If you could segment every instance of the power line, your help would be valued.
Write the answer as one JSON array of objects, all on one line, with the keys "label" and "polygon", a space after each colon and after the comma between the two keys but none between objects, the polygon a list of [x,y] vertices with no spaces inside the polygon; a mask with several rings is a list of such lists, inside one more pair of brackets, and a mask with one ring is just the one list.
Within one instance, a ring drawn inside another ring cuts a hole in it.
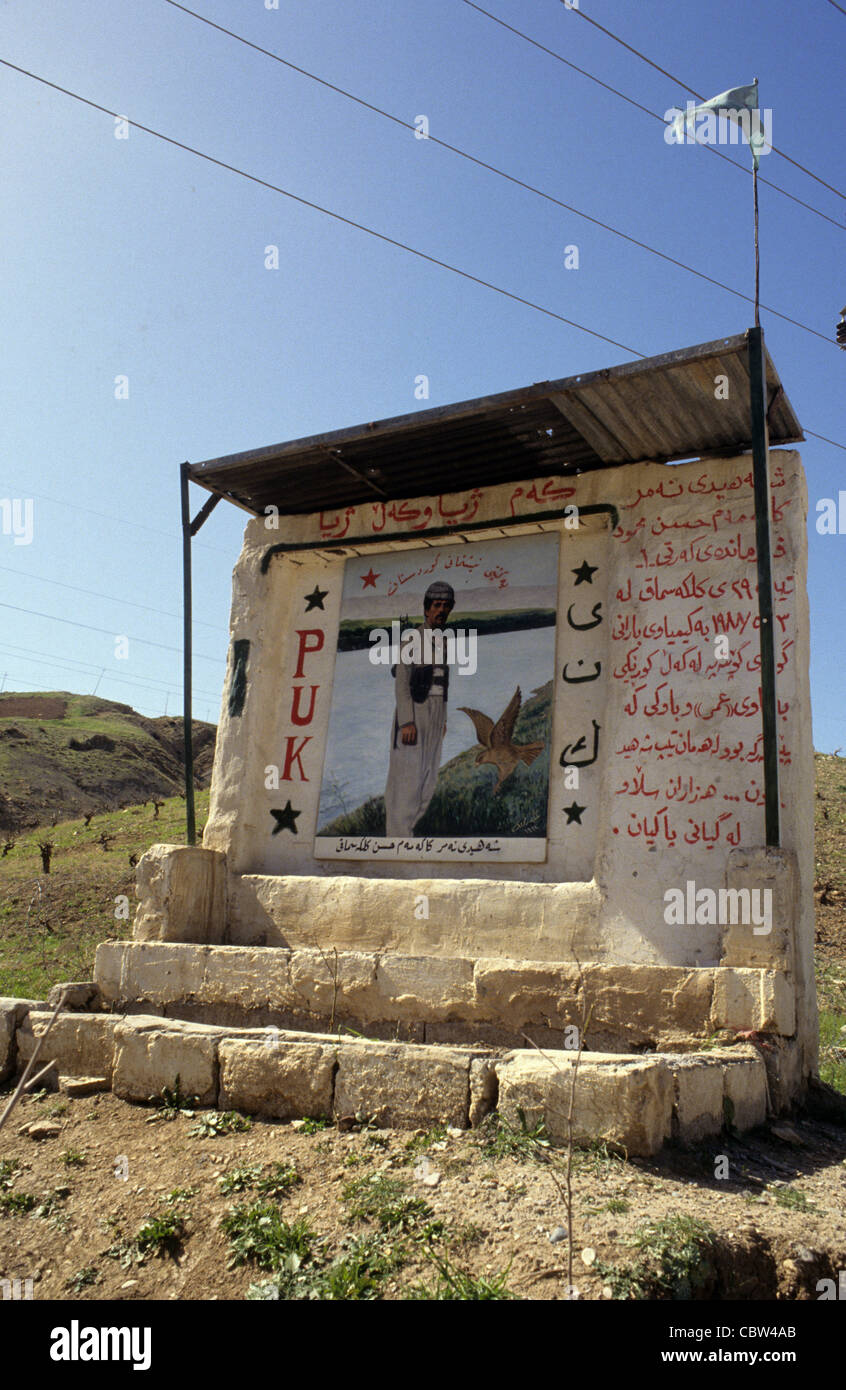
[{"label": "power line", "polygon": [[[84,670],[88,675],[103,669],[100,664],[81,661],[68,657],[61,657],[52,661],[45,659],[42,653],[32,649],[25,649],[3,642],[0,646],[0,653],[5,654],[22,655],[28,658],[31,664],[43,664],[55,669]],[[161,693],[171,692],[178,696],[182,693],[181,683],[174,681],[161,681],[154,678],[141,679],[111,675],[107,678],[113,682],[132,685],[146,689],[152,693],[160,693],[155,687],[161,687]],[[214,699],[219,697],[203,690],[195,690],[195,693]]]},{"label": "power line", "polygon": [[[125,635],[129,641],[182,655],[182,649],[140,638],[127,634],[115,634],[113,630],[104,629],[72,620],[9,604],[4,602],[0,602],[0,607],[34,616],[38,616],[53,621],[106,635],[113,638],[118,635]],[[224,660],[220,657],[214,657],[199,653],[194,653],[195,657],[217,663]]]},{"label": "power line", "polygon": [[[50,688],[38,686],[34,683],[23,678],[13,672],[11,673],[7,671],[4,675],[12,677],[17,684],[25,686],[37,693],[51,694],[56,693]],[[155,714],[145,714],[143,710],[133,705],[134,711],[146,718],[152,718],[171,717]],[[0,695],[7,695],[14,694],[14,691],[0,690]],[[71,694],[77,694],[84,695],[84,692],[67,692]],[[204,722],[214,723],[211,719]],[[196,719],[194,715],[195,722],[203,722]],[[1,714],[0,717],[8,717]],[[107,699],[102,696],[98,698]]]},{"label": "power line", "polygon": [[[525,298],[397,240],[269,182],[133,120],[129,124],[140,130],[258,185],[353,228],[479,285],[556,320],[608,343],[638,358],[645,358],[647,354],[567,318],[548,308]],[[127,119],[118,113],[0,57],[0,65],[5,66],[114,119]],[[813,435],[840,448],[846,447],[822,435]],[[55,619],[54,615],[35,614],[67,623],[66,619]],[[135,638],[146,645],[160,645]],[[91,628],[112,636],[107,630]],[[178,651],[182,649],[164,647],[165,650]],[[203,656],[202,659],[216,660],[220,659]],[[35,610],[19,609],[31,613]],[[469,5],[472,0],[462,0]],[[0,604],[6,608],[13,605]],[[815,432],[806,430],[809,435]]]},{"label": "power line", "polygon": [[[136,129],[140,130],[269,190],[395,247],[481,286],[607,343],[635,356],[645,356],[635,349],[543,306],[505,289],[376,230],[241,169],[133,120],[129,123]],[[114,111],[0,57],[1,64],[115,119],[126,119]]]},{"label": "power line", "polygon": [[[676,258],[575,207],[453,144],[429,134],[427,140],[479,167],[575,215],[641,249],[751,304],[755,304],[755,299]],[[166,3],[210,27],[347,99],[411,132],[415,130],[415,125],[390,112],[301,67],[192,10],[175,0],[165,0]],[[763,303],[760,308],[836,347],[831,337]],[[641,108],[651,115],[647,108]]]},{"label": "power line", "polygon": [[[12,573],[28,580],[34,579],[38,581],[75,592],[136,608],[147,612],[181,621],[182,615],[172,613],[146,605],[90,590],[11,567],[0,565],[0,571]],[[194,625],[201,625],[206,626],[217,632],[229,631],[218,625],[212,624],[200,619],[193,619]]]},{"label": "power line", "polygon": [[[41,494],[29,492],[28,489],[17,489],[19,496],[46,502],[59,507],[78,511],[84,514],[95,516],[113,523],[139,529],[152,534],[167,537],[168,539],[181,540],[181,533],[171,532],[130,521],[123,517],[103,513],[72,502],[68,502]],[[199,541],[194,540],[193,545],[222,554],[230,555],[228,550]],[[4,484],[11,491],[13,486],[10,481]],[[6,62],[1,58],[0,63]],[[8,67],[13,65],[6,63]]]},{"label": "power line", "polygon": [[845,451],[846,451],[846,444],[835,441],[812,430],[803,427],[803,431],[805,435],[811,435],[811,436]]},{"label": "power line", "polygon": [[827,0],[835,8],[845,15],[846,15],[846,10],[840,4],[836,3],[836,0]]},{"label": "power line", "polygon": [[[573,12],[653,68],[692,94],[700,101],[706,101],[705,97],[690,86],[668,72],[650,59],[638,49],[632,46],[577,7]],[[778,148],[772,144],[772,151],[803,172],[827,189],[846,201],[846,193],[833,186]]]},{"label": "power line", "polygon": [[[537,49],[568,67],[572,68],[620,98],[666,126],[663,116],[642,105],[583,69],[578,68],[561,54],[536,40],[480,6],[473,0],[461,0],[468,6]],[[758,173],[758,182],[771,188],[837,228],[842,232],[846,231],[846,227],[831,216]],[[714,146],[700,144],[699,147],[718,157],[743,174],[751,177],[753,171]]]}]

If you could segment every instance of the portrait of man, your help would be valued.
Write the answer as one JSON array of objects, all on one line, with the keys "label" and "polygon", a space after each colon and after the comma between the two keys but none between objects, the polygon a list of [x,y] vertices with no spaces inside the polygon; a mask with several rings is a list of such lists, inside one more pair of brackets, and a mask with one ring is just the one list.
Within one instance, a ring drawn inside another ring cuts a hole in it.
[{"label": "portrait of man", "polygon": [[499,862],[542,861],[546,855],[549,800],[550,734],[555,666],[559,537],[553,533],[459,541],[353,555],[345,560],[331,703],[326,733],[314,857],[329,860]]},{"label": "portrait of man", "polygon": [[[425,658],[418,663],[401,661],[393,667],[396,705],[391,736],[389,769],[385,792],[386,832],[388,836],[411,837],[416,823],[425,814],[434,793],[441,761],[441,751],[446,730],[449,681],[449,667],[446,662],[425,664]],[[450,584],[437,580],[426,589],[423,604],[423,627],[442,632],[455,605],[455,592]]]}]

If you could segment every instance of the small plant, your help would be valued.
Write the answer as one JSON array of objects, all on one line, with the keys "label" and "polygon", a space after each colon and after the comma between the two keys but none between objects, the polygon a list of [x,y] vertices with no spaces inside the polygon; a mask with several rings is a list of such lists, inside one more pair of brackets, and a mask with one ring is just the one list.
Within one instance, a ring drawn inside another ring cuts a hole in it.
[{"label": "small plant", "polygon": [[634,1263],[628,1266],[608,1265],[598,1259],[593,1266],[595,1272],[611,1287],[614,1298],[633,1299],[669,1298],[675,1300],[690,1300],[695,1292],[706,1287],[715,1274],[710,1252],[717,1235],[710,1226],[695,1218],[679,1215],[648,1225],[626,1242],[640,1253]]},{"label": "small plant", "polygon": [[22,1166],[19,1160],[15,1159],[0,1159],[0,1190],[10,1188],[13,1184],[15,1179],[15,1175],[20,1171]]},{"label": "small plant", "polygon": [[266,1175],[259,1177],[255,1184],[255,1190],[262,1196],[278,1199],[284,1195],[293,1187],[299,1184],[302,1179],[296,1169],[291,1165],[280,1162],[274,1162]]},{"label": "small plant", "polygon": [[150,1218],[137,1232],[133,1242],[141,1260],[151,1253],[158,1258],[168,1254],[175,1256],[179,1251],[185,1231],[185,1223],[181,1214],[172,1208],[166,1208],[163,1212]]},{"label": "small plant", "polygon": [[812,1213],[818,1212],[818,1208],[809,1200],[805,1192],[800,1189],[788,1187],[773,1187],[769,1189],[774,1197],[776,1205],[786,1209]]},{"label": "small plant", "polygon": [[625,1153],[612,1146],[604,1139],[593,1139],[586,1145],[573,1152],[573,1165],[575,1170],[581,1172],[586,1171],[601,1175],[606,1171],[609,1165],[621,1164],[627,1161]]},{"label": "small plant", "polygon": [[494,1111],[486,1117],[479,1129],[477,1141],[483,1155],[491,1159],[501,1159],[505,1157],[514,1157],[524,1159],[534,1159],[545,1158],[550,1145],[543,1120],[530,1127],[523,1110],[518,1110],[520,1129],[513,1127],[498,1111]]},{"label": "small plant", "polygon": [[227,1196],[253,1188],[260,1177],[263,1165],[259,1164],[248,1164],[234,1167],[219,1177],[218,1182],[219,1189],[222,1194]]},{"label": "small plant", "polygon": [[605,1204],[603,1209],[613,1214],[622,1214],[630,1211],[630,1204],[625,1198],[611,1198]]},{"label": "small plant", "polygon": [[94,1266],[83,1267],[66,1281],[65,1287],[73,1292],[78,1293],[84,1289],[100,1282],[100,1275]]},{"label": "small plant", "polygon": [[305,1135],[310,1136],[318,1133],[330,1127],[330,1122],[322,1118],[307,1117],[300,1122],[297,1127],[299,1132]]},{"label": "small plant", "polygon": [[405,1143],[404,1152],[408,1156],[406,1161],[410,1163],[414,1161],[435,1143],[441,1142],[446,1139],[446,1126],[437,1124],[424,1134],[414,1136]]},{"label": "small plant", "polygon": [[211,1111],[202,1115],[196,1124],[188,1131],[189,1137],[202,1138],[216,1137],[222,1134],[233,1132],[245,1132],[252,1128],[252,1119],[235,1111],[220,1112],[216,1111]]},{"label": "small plant", "polygon": [[185,1202],[189,1200],[197,1194],[198,1188],[193,1187],[176,1187],[163,1198],[166,1205],[171,1207]]},{"label": "small plant", "polygon": [[504,1270],[492,1276],[474,1276],[453,1265],[446,1258],[431,1257],[438,1271],[437,1279],[432,1283],[418,1283],[409,1290],[406,1296],[411,1301],[470,1301],[513,1300],[519,1297],[507,1288],[507,1281],[510,1265]]},{"label": "small plant", "polygon": [[359,1238],[351,1242],[342,1255],[331,1264],[316,1280],[311,1296],[324,1301],[372,1301],[381,1297],[383,1283],[403,1259],[399,1248],[387,1244],[381,1236],[372,1235]]},{"label": "small plant", "polygon": [[64,1229],[67,1223],[60,1213],[61,1204],[65,1202],[70,1195],[71,1189],[65,1186],[58,1186],[48,1193],[40,1201],[33,1212],[34,1216],[46,1219],[53,1218],[59,1229]]},{"label": "small plant", "polygon": [[307,1222],[301,1218],[292,1223],[285,1221],[275,1203],[268,1201],[236,1205],[221,1221],[221,1227],[229,1238],[232,1252],[229,1262],[229,1268],[250,1262],[264,1269],[295,1275],[300,1264],[310,1253],[313,1234]]},{"label": "small plant", "polygon": [[357,1178],[346,1184],[342,1191],[342,1199],[347,1207],[349,1220],[371,1220],[376,1222],[383,1231],[410,1231],[432,1216],[433,1212],[430,1206],[420,1198],[408,1195],[403,1180],[379,1174]]},{"label": "small plant", "polygon": [[199,1103],[197,1096],[188,1097],[181,1092],[180,1075],[177,1074],[173,1088],[163,1086],[158,1096],[150,1097],[150,1103],[157,1107],[155,1113],[148,1117],[146,1123],[152,1123],[163,1121],[173,1121],[180,1113],[192,1118]]},{"label": "small plant", "polygon": [[480,1226],[472,1222],[463,1222],[456,1227],[450,1236],[450,1244],[461,1245],[471,1245],[480,1243],[486,1237],[486,1231]]},{"label": "small plant", "polygon": [[257,1283],[251,1283],[245,1296],[247,1301],[279,1301],[282,1297],[280,1284],[272,1280],[263,1280]]},{"label": "small plant", "polygon": [[32,1211],[38,1207],[38,1199],[34,1194],[25,1192],[1,1192],[0,1197],[0,1213],[12,1215],[21,1215]]},{"label": "small plant", "polygon": [[87,1161],[86,1156],[83,1152],[75,1149],[66,1149],[61,1155],[61,1160],[65,1167],[70,1168],[77,1168],[85,1166]]}]

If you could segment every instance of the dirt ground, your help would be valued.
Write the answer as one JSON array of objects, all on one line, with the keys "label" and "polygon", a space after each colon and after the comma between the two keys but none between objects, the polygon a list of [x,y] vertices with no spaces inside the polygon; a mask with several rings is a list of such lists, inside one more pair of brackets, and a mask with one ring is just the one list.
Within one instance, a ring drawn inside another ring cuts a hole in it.
[{"label": "dirt ground", "polygon": [[[207,1300],[267,1296],[294,1298],[516,1297],[530,1301],[568,1298],[565,1155],[527,1136],[506,1131],[405,1133],[364,1129],[349,1132],[255,1119],[246,1131],[192,1136],[207,1110],[149,1122],[156,1110],[126,1104],[108,1093],[73,1099],[60,1092],[24,1099],[0,1136],[0,1278],[32,1280],[34,1299]],[[846,1269],[846,1131],[818,1120],[793,1120],[739,1139],[724,1137],[693,1150],[665,1149],[659,1160],[626,1161],[600,1148],[573,1157],[573,1282],[579,1298],[819,1299],[818,1283]],[[301,1266],[261,1267],[261,1254],[230,1267],[233,1247],[220,1222],[234,1206],[269,1200],[256,1187],[276,1163],[295,1170],[300,1180],[269,1197],[286,1230],[310,1228],[299,1242]],[[170,1240],[139,1247],[137,1236],[158,1215]],[[46,1122],[58,1132],[41,1140],[21,1131],[34,1122]],[[227,1174],[242,1190],[221,1192]]]}]

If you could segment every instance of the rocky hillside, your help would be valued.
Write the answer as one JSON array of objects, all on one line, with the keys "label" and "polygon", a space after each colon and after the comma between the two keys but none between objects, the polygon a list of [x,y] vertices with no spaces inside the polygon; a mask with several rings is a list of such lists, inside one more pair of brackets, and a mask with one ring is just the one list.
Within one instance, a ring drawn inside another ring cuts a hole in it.
[{"label": "rocky hillside", "polygon": [[[0,831],[10,832],[70,818],[176,794],[183,786],[183,735],[181,719],[172,717],[146,718],[128,706],[96,697],[57,692],[46,694],[0,694]],[[207,787],[211,776],[216,730],[212,724],[194,721],[195,785]]]}]

